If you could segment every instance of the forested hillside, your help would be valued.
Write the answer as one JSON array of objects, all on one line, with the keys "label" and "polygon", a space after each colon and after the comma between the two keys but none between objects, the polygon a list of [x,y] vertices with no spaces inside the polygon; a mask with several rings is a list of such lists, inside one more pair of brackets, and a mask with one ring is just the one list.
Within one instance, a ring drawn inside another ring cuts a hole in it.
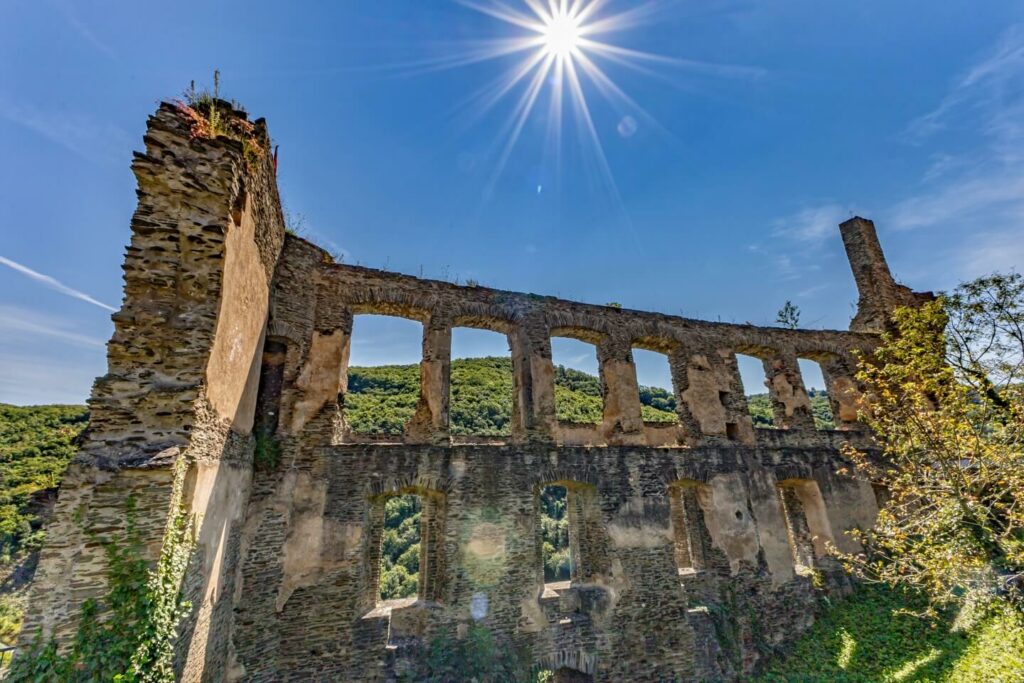
[{"label": "forested hillside", "polygon": [[0,580],[0,642],[10,643],[19,630],[25,596],[24,588],[33,570],[34,551],[40,546],[43,536],[41,518],[52,503],[52,493],[75,450],[73,443],[87,424],[88,414],[85,406],[43,406],[21,407],[0,404]]},{"label": "forested hillside", "polygon": [[[513,388],[511,360],[506,357],[455,359],[452,363],[451,428],[453,435],[507,436],[511,417]],[[372,367],[352,367],[349,371],[349,392],[346,398],[346,418],[351,429],[360,433],[399,433],[414,412],[419,393],[419,365],[389,365]],[[594,375],[557,365],[555,378],[556,410],[559,421],[582,423],[600,423],[602,412],[600,381]],[[676,420],[676,398],[664,388],[640,386],[640,397],[643,420],[654,422],[672,422]],[[747,397],[755,426],[773,427],[771,401],[766,393]],[[827,397],[823,391],[810,390],[812,409],[819,428],[829,429],[834,427]]]}]

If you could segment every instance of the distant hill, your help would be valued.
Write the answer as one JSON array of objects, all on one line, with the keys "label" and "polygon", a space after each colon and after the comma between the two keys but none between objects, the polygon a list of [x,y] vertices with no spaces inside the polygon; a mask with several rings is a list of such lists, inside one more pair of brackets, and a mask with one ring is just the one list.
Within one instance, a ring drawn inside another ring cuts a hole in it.
[{"label": "distant hill", "polygon": [[[511,359],[505,356],[452,360],[451,433],[459,435],[503,436],[508,434],[511,416],[513,387]],[[411,364],[350,368],[345,410],[348,425],[358,433],[401,433],[404,424],[412,417],[419,396],[419,365]],[[591,374],[557,365],[555,380],[556,414],[560,421],[582,423],[601,423],[602,403],[599,379]],[[671,392],[661,388],[640,386],[640,397],[643,420],[655,422],[675,422],[676,400]],[[771,404],[767,393],[747,397],[755,426],[769,427],[773,425]],[[825,392],[810,390],[812,409],[820,428],[830,429],[834,425]]]}]

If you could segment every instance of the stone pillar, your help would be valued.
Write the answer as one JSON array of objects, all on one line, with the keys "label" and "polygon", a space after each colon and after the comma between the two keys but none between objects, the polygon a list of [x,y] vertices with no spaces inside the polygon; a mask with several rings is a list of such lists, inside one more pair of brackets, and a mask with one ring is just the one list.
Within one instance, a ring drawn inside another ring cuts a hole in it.
[{"label": "stone pillar", "polygon": [[840,229],[847,255],[859,292],[858,310],[850,325],[851,331],[880,333],[889,327],[889,318],[893,310],[900,306],[915,306],[933,297],[930,293],[919,294],[895,282],[879,242],[873,221],[859,217],[854,217],[842,223]]},{"label": "stone pillar", "polygon": [[330,283],[317,282],[315,328],[305,357],[301,362],[299,373],[294,383],[289,429],[292,435],[315,430],[314,439],[325,445],[342,442],[345,430],[343,410],[344,394],[347,389],[347,369],[350,350],[353,319],[353,314],[339,303],[339,296]]},{"label": "stone pillar", "polygon": [[786,429],[795,429],[802,428],[815,429],[809,398],[806,392],[796,356],[793,352],[783,351],[762,358],[768,388],[773,406],[776,426]]},{"label": "stone pillar", "polygon": [[670,355],[670,365],[677,394],[678,411],[684,428],[695,438],[708,437],[724,437],[730,440],[751,444],[755,441],[752,423],[747,407],[734,353],[726,350],[720,351],[679,348]]},{"label": "stone pillar", "polygon": [[451,350],[452,328],[451,321],[440,315],[432,313],[423,323],[423,355],[420,366],[420,395],[415,414],[406,427],[406,440],[410,443],[443,444],[450,441],[449,420],[451,370]]},{"label": "stone pillar", "polygon": [[603,435],[609,444],[622,445],[642,444],[644,440],[643,426],[638,382],[629,340],[605,336],[597,345],[597,351],[602,392],[604,400],[604,411],[602,427]]},{"label": "stone pillar", "polygon": [[442,495],[425,491],[421,496],[422,506],[421,519],[420,559],[418,597],[422,600],[437,602],[443,601],[443,588],[446,569],[443,550],[445,543],[444,533],[446,509],[445,499]]},{"label": "stone pillar", "polygon": [[858,416],[862,399],[862,393],[854,377],[854,363],[838,356],[831,355],[819,361],[835,424],[837,429],[854,429],[860,427]]},{"label": "stone pillar", "polygon": [[605,528],[602,520],[597,491],[593,487],[585,485],[568,485],[567,490],[567,516],[568,522],[571,565],[571,582],[589,582],[593,576],[607,572],[607,551],[603,543]]},{"label": "stone pillar", "polygon": [[778,489],[780,501],[783,509],[790,545],[793,552],[795,566],[809,569],[814,567],[814,545],[801,500],[797,493],[796,487],[792,485],[780,485]]},{"label": "stone pillar", "polygon": [[557,426],[555,406],[554,371],[549,330],[542,320],[528,319],[515,327],[509,336],[514,374],[513,380],[515,396],[514,407],[518,409],[513,417],[513,435],[519,440],[554,442]]},{"label": "stone pillar", "polygon": [[374,608],[379,601],[380,595],[380,590],[382,543],[385,521],[385,514],[386,496],[380,496],[368,501],[367,521],[365,532],[366,540],[363,565],[365,572],[364,590],[357,608],[358,614],[365,614]]}]

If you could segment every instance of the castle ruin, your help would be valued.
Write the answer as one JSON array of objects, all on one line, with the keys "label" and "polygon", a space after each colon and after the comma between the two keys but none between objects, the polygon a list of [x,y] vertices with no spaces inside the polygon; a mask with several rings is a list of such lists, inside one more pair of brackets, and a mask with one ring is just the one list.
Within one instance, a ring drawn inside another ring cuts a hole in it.
[{"label": "castle ruin", "polygon": [[[893,281],[870,221],[854,217],[840,227],[861,298],[850,331],[821,331],[716,323],[431,280],[334,262],[324,250],[285,231],[271,154],[254,155],[229,137],[197,138],[179,106],[163,103],[149,121],[144,151],[134,157],[139,196],[124,264],[124,298],[108,348],[108,372],[94,383],[88,435],[65,477],[36,576],[23,642],[40,630],[67,643],[83,599],[104,593],[104,555],[80,522],[108,532],[122,527],[129,497],[151,558],[158,556],[168,522],[178,462],[184,461],[186,504],[197,520],[197,545],[183,587],[193,606],[177,645],[176,666],[183,681],[388,681],[417,674],[426,642],[441,634],[457,640],[476,624],[562,681],[695,681],[743,679],[768,655],[811,625],[820,596],[848,592],[850,582],[827,553],[827,543],[854,552],[848,529],[871,526],[879,508],[870,482],[837,475],[845,442],[870,451],[874,444],[857,420],[860,398],[854,354],[871,351],[891,309],[920,297]],[[415,319],[423,328],[420,399],[403,435],[387,439],[352,432],[346,421],[347,370],[353,315],[369,313]],[[449,426],[452,329],[482,327],[508,336],[514,379],[512,434],[504,439],[451,436]],[[382,603],[378,587],[385,501],[409,492],[423,499],[418,598]],[[564,424],[556,419],[551,337],[574,337],[597,346],[604,418],[599,425]],[[544,584],[537,495],[552,483],[567,489],[571,581]],[[643,422],[632,349],[665,353],[671,370],[679,420],[671,424]],[[735,354],[762,359],[777,429],[756,429],[750,419]],[[820,363],[837,429],[816,430],[797,359]],[[254,467],[258,433],[281,447],[275,468]],[[270,143],[260,119],[251,128],[265,151]],[[248,120],[221,102],[225,116]]]}]

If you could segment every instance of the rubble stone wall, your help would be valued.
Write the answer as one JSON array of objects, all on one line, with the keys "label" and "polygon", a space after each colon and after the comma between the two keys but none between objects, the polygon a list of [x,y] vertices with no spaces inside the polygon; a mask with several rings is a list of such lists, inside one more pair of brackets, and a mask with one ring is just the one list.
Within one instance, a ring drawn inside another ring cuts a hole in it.
[{"label": "rubble stone wall", "polygon": [[[145,153],[135,156],[139,200],[125,262],[125,297],[108,350],[109,370],[94,386],[88,436],[64,481],[41,561],[23,642],[40,629],[66,643],[82,600],[104,592],[102,552],[86,535],[86,528],[109,534],[123,528],[127,500],[133,500],[151,559],[157,557],[167,523],[175,463],[184,460],[189,509],[197,518],[197,549],[182,587],[194,608],[181,629],[177,663],[183,681],[389,680],[421,673],[424,650],[435,636],[463,638],[471,624],[482,626],[538,667],[556,670],[556,680],[741,680],[769,653],[811,624],[820,595],[846,591],[847,580],[826,554],[827,541],[855,551],[846,530],[871,525],[878,508],[870,483],[837,476],[843,443],[873,448],[856,418],[862,397],[854,375],[857,353],[872,351],[885,310],[916,297],[893,282],[870,222],[855,218],[841,229],[862,296],[855,332],[798,330],[710,322],[431,280],[335,263],[325,251],[284,231],[267,131],[261,119],[253,124],[262,155],[227,137],[196,138],[181,107],[165,103],[149,120]],[[354,433],[346,421],[345,400],[354,315],[369,313],[415,318],[423,324],[420,400],[403,434],[385,437]],[[492,330],[507,335],[513,368],[512,429],[508,439],[450,435],[451,337],[456,326]],[[377,598],[385,501],[408,492],[423,498],[418,599],[383,603]],[[552,337],[577,338],[596,345],[604,410],[600,425],[559,424],[555,413]],[[567,488],[572,570],[569,582],[544,585],[538,495],[550,483]],[[632,349],[666,354],[679,410],[675,424],[643,423]],[[737,353],[762,359],[777,428],[754,429],[738,370]],[[798,362],[802,357],[821,364],[838,429],[816,430]],[[257,437],[279,449],[278,461],[253,465]],[[246,117],[220,102],[226,116]]]}]

